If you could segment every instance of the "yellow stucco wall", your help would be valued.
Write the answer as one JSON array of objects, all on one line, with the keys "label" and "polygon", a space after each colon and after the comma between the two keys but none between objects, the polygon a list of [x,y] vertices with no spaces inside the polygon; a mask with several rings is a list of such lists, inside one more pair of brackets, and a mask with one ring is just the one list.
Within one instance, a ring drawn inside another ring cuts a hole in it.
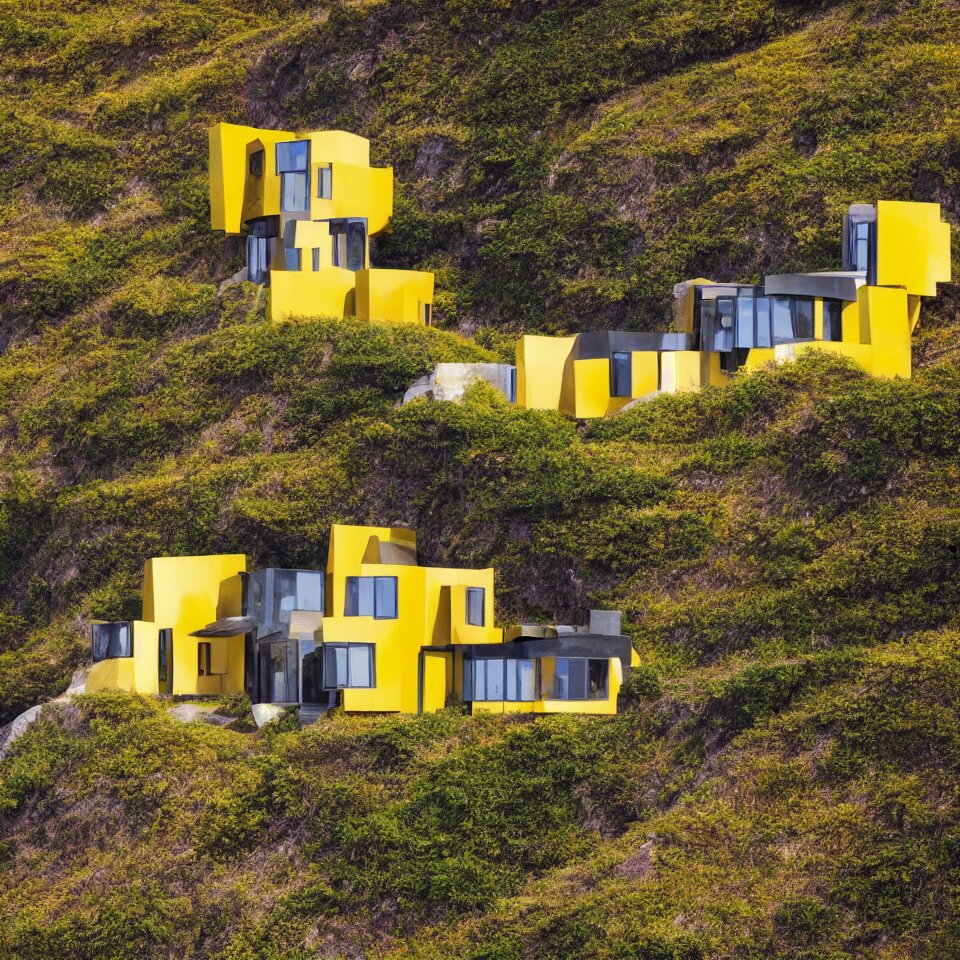
[{"label": "yellow stucco wall", "polygon": [[858,291],[861,323],[861,331],[867,335],[863,338],[871,347],[872,358],[869,372],[878,377],[900,377],[909,378],[911,374],[911,326],[907,300],[907,291],[901,288],[864,286]]},{"label": "yellow stucco wall", "polygon": [[567,366],[573,363],[571,355],[577,340],[576,336],[556,337],[532,335],[523,335],[517,344],[517,405],[525,408],[547,410],[569,410],[572,416],[574,404],[572,390],[565,382]]},{"label": "yellow stucco wall", "polygon": [[304,250],[302,257],[302,269],[298,271],[271,270],[267,301],[267,319],[276,321],[299,317],[333,317],[338,318],[355,313],[355,272],[346,269],[328,266],[314,273],[311,268],[311,255],[309,250]]},{"label": "yellow stucco wall", "polygon": [[877,204],[877,285],[882,286],[902,286],[910,294],[916,296],[936,296],[938,282],[945,283],[951,280],[950,225],[941,221],[940,204],[880,200]]},{"label": "yellow stucco wall", "polygon": [[573,360],[574,402],[573,415],[577,418],[589,418],[602,417],[609,411],[611,402],[610,389],[610,360],[605,358]]},{"label": "yellow stucco wall", "polygon": [[356,317],[365,321],[374,320],[424,324],[423,304],[433,304],[434,275],[428,272],[376,269],[365,269],[356,272]]},{"label": "yellow stucco wall", "polygon": [[684,392],[698,389],[702,385],[701,354],[697,351],[663,351],[661,355],[661,390],[665,393],[673,393]]},{"label": "yellow stucco wall", "polygon": [[143,604],[143,619],[173,630],[173,694],[223,694],[243,690],[243,636],[205,640],[211,644],[212,666],[216,675],[202,677],[198,676],[198,638],[189,636],[191,632],[204,627],[218,618],[241,615],[240,572],[246,569],[246,557],[240,554],[191,557],[163,557],[149,559],[145,566]]},{"label": "yellow stucco wall", "polygon": [[659,390],[660,366],[659,353],[655,351],[636,351],[631,353],[631,376],[632,398],[639,398]]}]

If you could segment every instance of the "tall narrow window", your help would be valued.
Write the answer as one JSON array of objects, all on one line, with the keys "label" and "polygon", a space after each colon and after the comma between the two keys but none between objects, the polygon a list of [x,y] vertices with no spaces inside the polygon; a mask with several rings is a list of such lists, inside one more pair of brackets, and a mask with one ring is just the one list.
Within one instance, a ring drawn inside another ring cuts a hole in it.
[{"label": "tall narrow window", "polygon": [[614,352],[611,360],[612,374],[612,383],[611,396],[616,397],[632,397],[632,381],[631,356],[629,352]]},{"label": "tall narrow window", "polygon": [[484,627],[485,588],[467,588],[466,593],[466,622],[471,625]]},{"label": "tall narrow window", "polygon": [[314,273],[320,271],[320,248],[312,248],[312,265]]},{"label": "tall narrow window", "polygon": [[733,350],[735,301],[734,297],[717,297],[716,306],[713,350],[724,352]]},{"label": "tall narrow window", "polygon": [[790,299],[783,297],[771,298],[772,320],[774,343],[788,343],[794,339],[793,320],[793,314]]},{"label": "tall narrow window", "polygon": [[208,676],[212,674],[212,644],[209,642],[198,642],[198,676]]},{"label": "tall narrow window", "polygon": [[253,176],[259,177],[263,175],[264,165],[264,150],[260,149],[250,154],[249,159],[249,173]]},{"label": "tall narrow window", "polygon": [[285,212],[302,212],[308,210],[309,141],[302,140],[276,144],[277,171],[281,178],[281,210]]},{"label": "tall narrow window", "polygon": [[772,322],[770,300],[765,297],[758,297],[755,302],[755,321],[756,325],[755,346],[762,348],[768,348],[773,345]]},{"label": "tall narrow window", "polygon": [[288,271],[299,271],[301,267],[301,250],[298,248],[284,248],[285,266]]},{"label": "tall narrow window", "polygon": [[823,304],[823,341],[841,342],[843,338],[842,325],[843,302],[835,299],[824,299]]},{"label": "tall narrow window", "polygon": [[812,299],[802,298],[792,300],[794,338],[798,340],[809,340],[814,338],[814,305]]},{"label": "tall narrow window", "polygon": [[432,322],[432,303],[423,303],[423,321],[425,326],[430,326]]},{"label": "tall narrow window", "polygon": [[366,221],[349,221],[347,225],[347,268],[354,271],[365,269],[366,264]]},{"label": "tall narrow window", "polygon": [[754,321],[754,299],[752,292],[745,295],[738,296],[736,300],[736,325],[734,346],[741,349],[755,346]]},{"label": "tall narrow window", "polygon": [[330,199],[332,196],[332,168],[328,166],[318,168],[318,173],[317,196],[321,199]]}]

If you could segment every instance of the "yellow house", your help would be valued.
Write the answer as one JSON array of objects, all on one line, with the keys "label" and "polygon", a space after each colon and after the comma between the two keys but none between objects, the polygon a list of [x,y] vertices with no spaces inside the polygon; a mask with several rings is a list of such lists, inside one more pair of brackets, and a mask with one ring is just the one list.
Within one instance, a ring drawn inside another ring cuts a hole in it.
[{"label": "yellow house", "polygon": [[555,409],[577,418],[599,417],[620,410],[631,401],[660,393],[671,393],[724,384],[738,370],[750,371],[767,362],[790,360],[806,350],[826,351],[849,357],[876,377],[911,377],[911,335],[919,321],[922,297],[936,296],[938,283],[951,281],[950,225],[942,221],[939,204],[882,201],[851,206],[843,222],[843,269],[835,272],[770,275],[760,285],[712,282],[702,278],[684,282],[674,287],[674,333],[662,334],[599,331],[567,337],[523,336],[517,346],[517,404],[534,409]]},{"label": "yellow house", "polygon": [[268,293],[267,317],[276,320],[299,316],[355,316],[364,320],[430,323],[435,279],[430,272],[372,269],[369,260],[369,239],[388,228],[393,212],[393,168],[371,168],[369,140],[344,131],[298,132],[270,130],[220,123],[209,130],[211,228],[246,236],[246,267],[235,277],[266,285]]},{"label": "yellow house", "polygon": [[243,555],[152,559],[146,563],[143,621],[91,624],[94,665],[87,684],[90,691],[111,688],[154,694],[205,695],[247,691],[253,702],[299,706],[304,720],[337,705],[350,712],[430,712],[452,703],[467,703],[473,712],[545,712],[614,713],[625,670],[638,661],[629,638],[619,634],[619,614],[593,611],[589,627],[517,627],[505,633],[494,625],[494,578],[492,569],[431,568],[417,564],[415,534],[407,529],[334,525],[331,529],[326,571],[268,568],[247,572]]}]

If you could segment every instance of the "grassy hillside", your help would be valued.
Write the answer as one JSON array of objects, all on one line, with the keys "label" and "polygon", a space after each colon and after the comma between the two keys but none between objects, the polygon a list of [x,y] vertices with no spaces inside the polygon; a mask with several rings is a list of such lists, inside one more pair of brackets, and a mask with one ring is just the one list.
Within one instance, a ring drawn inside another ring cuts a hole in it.
[{"label": "grassy hillside", "polygon": [[[612,419],[577,426],[556,415],[511,409],[479,386],[464,405],[395,405],[404,388],[440,360],[509,358],[516,331],[662,326],[673,282],[694,275],[751,279],[769,268],[821,268],[839,261],[839,217],[848,202],[881,197],[936,200],[959,223],[960,8],[954,2],[488,2],[15,4],[0,5],[3,146],[0,154],[0,539],[0,723],[61,689],[85,657],[84,618],[135,616],[143,559],[154,554],[242,550],[257,564],[322,565],[331,521],[406,524],[418,529],[423,562],[497,566],[498,623],[520,616],[573,617],[593,603],[621,606],[644,665],[631,679],[621,717],[606,719],[333,718],[310,730],[251,733],[177,724],[156,703],[98,696],[52,710],[0,767],[0,953],[14,958],[309,957],[661,960],[952,956],[957,947],[960,550],[960,294],[946,286],[917,334],[913,383],[874,382],[840,361],[817,357],[693,396],[667,397]],[[241,245],[207,230],[205,127],[218,119],[282,126],[342,126],[373,137],[375,161],[397,166],[397,219],[373,260],[436,270],[438,331],[325,320],[268,326],[255,288],[216,289],[241,262]]]}]

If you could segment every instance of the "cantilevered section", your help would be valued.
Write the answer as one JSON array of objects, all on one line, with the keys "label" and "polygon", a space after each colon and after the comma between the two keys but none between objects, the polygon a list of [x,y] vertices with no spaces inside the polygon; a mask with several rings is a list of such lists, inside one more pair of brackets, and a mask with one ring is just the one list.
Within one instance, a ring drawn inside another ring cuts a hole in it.
[{"label": "cantilevered section", "polygon": [[911,334],[919,321],[921,297],[936,295],[937,284],[951,279],[950,225],[942,221],[939,204],[883,201],[875,204],[852,204],[843,221],[843,268],[837,271],[768,275],[762,283],[720,283],[701,277],[674,286],[673,333],[664,334],[600,331],[563,337],[523,336],[517,344],[517,403],[527,408],[557,410],[576,418],[599,417],[617,412],[637,401],[658,395],[723,385],[739,370],[751,371],[767,363],[785,361],[813,349],[849,357],[871,374],[882,377],[911,376]]}]

